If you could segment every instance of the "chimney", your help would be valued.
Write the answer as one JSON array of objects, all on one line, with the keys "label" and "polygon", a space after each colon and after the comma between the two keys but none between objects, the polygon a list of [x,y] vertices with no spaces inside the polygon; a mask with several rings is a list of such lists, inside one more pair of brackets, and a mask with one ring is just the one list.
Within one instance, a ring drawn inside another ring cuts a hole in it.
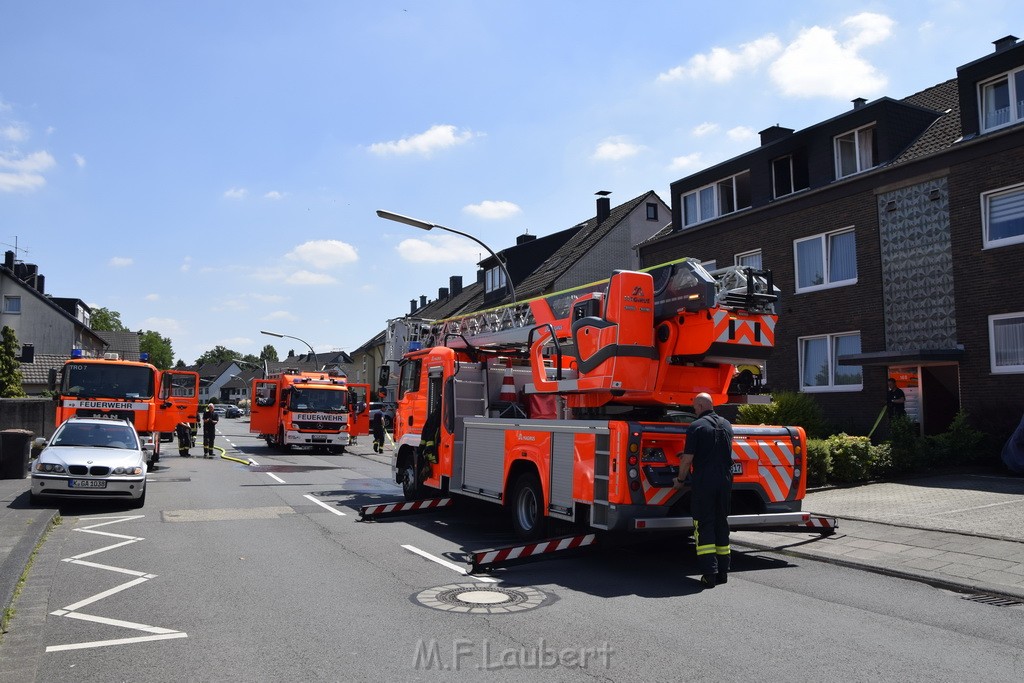
[{"label": "chimney", "polygon": [[9,250],[5,252],[4,265],[7,269],[13,270],[15,262],[15,253]]},{"label": "chimney", "polygon": [[427,297],[424,295],[420,295],[419,300],[419,304],[420,308],[424,308],[427,304]]},{"label": "chimney", "polygon": [[438,290],[438,300],[441,301],[449,299],[449,288],[440,287]]},{"label": "chimney", "polygon": [[45,294],[45,277],[42,275],[37,275],[36,280],[35,287],[37,291],[41,294]]},{"label": "chimney", "polygon": [[456,296],[462,292],[463,285],[462,280],[462,276],[451,276],[450,278],[449,289],[452,297]]},{"label": "chimney", "polygon": [[782,127],[777,124],[763,130],[759,134],[762,147],[778,140],[793,134],[795,130],[788,128]]},{"label": "chimney", "polygon": [[603,190],[595,193],[599,197],[596,201],[596,208],[597,212],[596,216],[597,224],[601,224],[604,220],[608,218],[610,214],[610,199],[608,196],[612,192]]},{"label": "chimney", "polygon": [[479,284],[483,284],[484,282],[485,277],[485,273],[483,269],[478,269],[477,274],[477,283]]},{"label": "chimney", "polygon": [[532,235],[525,233],[517,237],[516,244],[518,246],[537,239],[536,235]]},{"label": "chimney", "polygon": [[862,107],[866,104],[867,99],[859,97],[852,100],[853,106],[854,109],[858,109]]},{"label": "chimney", "polygon": [[410,299],[410,315],[414,314],[417,310],[416,299],[412,299],[411,301]]},{"label": "chimney", "polygon": [[1012,35],[1008,35],[993,42],[995,46],[995,52],[1001,52],[1015,46],[1017,44],[1018,38]]},{"label": "chimney", "polygon": [[24,344],[22,345],[20,362],[25,363],[34,363],[34,344]]}]

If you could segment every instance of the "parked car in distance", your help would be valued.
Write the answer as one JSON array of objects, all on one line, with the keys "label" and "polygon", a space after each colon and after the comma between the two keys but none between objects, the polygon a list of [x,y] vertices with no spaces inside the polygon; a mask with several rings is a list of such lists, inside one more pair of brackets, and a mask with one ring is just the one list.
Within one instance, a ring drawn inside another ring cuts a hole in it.
[{"label": "parked car in distance", "polygon": [[243,411],[238,407],[234,405],[225,405],[223,406],[225,414],[224,416],[228,418],[237,418],[243,416]]},{"label": "parked car in distance", "polygon": [[60,425],[48,441],[41,438],[35,440],[35,445],[43,449],[32,464],[30,501],[38,505],[46,499],[55,500],[65,498],[120,500],[129,502],[132,507],[139,508],[145,504],[147,472],[150,466],[152,451],[145,449],[132,423],[122,419],[86,418],[71,417]]},{"label": "parked car in distance", "polygon": [[370,420],[372,424],[376,412],[381,412],[383,415],[384,428],[389,431],[393,429],[395,410],[393,405],[381,402],[370,402]]}]

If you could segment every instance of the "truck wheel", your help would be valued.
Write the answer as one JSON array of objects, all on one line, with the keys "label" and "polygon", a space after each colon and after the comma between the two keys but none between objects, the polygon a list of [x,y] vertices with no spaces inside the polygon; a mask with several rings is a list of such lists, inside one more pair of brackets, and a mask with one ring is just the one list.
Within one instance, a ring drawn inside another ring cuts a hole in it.
[{"label": "truck wheel", "polygon": [[403,495],[407,501],[411,501],[418,500],[424,497],[423,487],[419,485],[417,481],[415,468],[412,462],[407,462],[403,467],[401,471],[401,480]]},{"label": "truck wheel", "polygon": [[284,453],[287,453],[291,451],[291,446],[285,442],[285,434],[283,428],[279,431],[277,443],[278,450]]},{"label": "truck wheel", "polygon": [[542,537],[546,531],[547,519],[543,514],[543,494],[539,479],[535,472],[528,472],[523,474],[517,479],[513,489],[512,506],[513,525],[518,536],[525,540],[533,540]]}]

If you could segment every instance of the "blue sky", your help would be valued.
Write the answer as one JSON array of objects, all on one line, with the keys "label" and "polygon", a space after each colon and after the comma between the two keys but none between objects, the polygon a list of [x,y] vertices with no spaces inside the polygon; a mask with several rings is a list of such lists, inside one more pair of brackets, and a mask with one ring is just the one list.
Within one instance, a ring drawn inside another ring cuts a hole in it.
[{"label": "blue sky", "polygon": [[775,124],[798,130],[848,110],[853,98],[901,98],[955,76],[956,67],[990,53],[993,41],[1009,34],[1024,36],[1024,3],[994,0],[887,2],[647,2],[323,1],[0,1],[0,243],[46,275],[46,293],[116,310],[130,329],[153,329],[172,340],[176,356],[188,363],[218,344],[249,354],[272,342],[282,356],[302,343],[260,335],[264,329],[300,337],[319,351],[356,348],[409,308],[409,299],[435,296],[452,274],[472,283],[482,250],[470,240],[436,230],[429,233],[376,218],[377,208],[402,213],[471,233],[499,251],[524,232],[544,236],[594,216],[594,191],[610,189],[613,206],[653,189],[667,202],[669,183],[758,146],[757,132]]}]

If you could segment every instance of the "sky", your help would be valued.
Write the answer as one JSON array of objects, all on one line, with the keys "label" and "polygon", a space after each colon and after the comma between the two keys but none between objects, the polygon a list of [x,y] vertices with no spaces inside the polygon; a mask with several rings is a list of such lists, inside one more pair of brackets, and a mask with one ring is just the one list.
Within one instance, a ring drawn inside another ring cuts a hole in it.
[{"label": "sky", "polygon": [[[472,240],[436,229],[428,232],[376,217],[379,208],[470,233],[498,252],[526,233],[541,236],[566,229],[595,215],[595,191],[610,191],[613,207],[652,190],[668,203],[670,183],[758,147],[758,132],[775,124],[799,130],[847,111],[855,98],[904,97],[956,76],[956,68],[993,51],[992,41],[1010,34],[1024,36],[1024,2],[996,0],[816,1],[704,3],[662,0],[615,1],[353,0],[182,0],[174,2],[0,0],[0,248],[39,266],[48,293],[116,311],[129,329],[154,330],[171,340],[176,358],[189,364],[218,344],[247,355],[272,344],[279,354],[354,350],[410,309],[410,299],[434,298],[454,274],[471,284],[485,252]],[[298,340],[262,335],[266,329]]]}]

